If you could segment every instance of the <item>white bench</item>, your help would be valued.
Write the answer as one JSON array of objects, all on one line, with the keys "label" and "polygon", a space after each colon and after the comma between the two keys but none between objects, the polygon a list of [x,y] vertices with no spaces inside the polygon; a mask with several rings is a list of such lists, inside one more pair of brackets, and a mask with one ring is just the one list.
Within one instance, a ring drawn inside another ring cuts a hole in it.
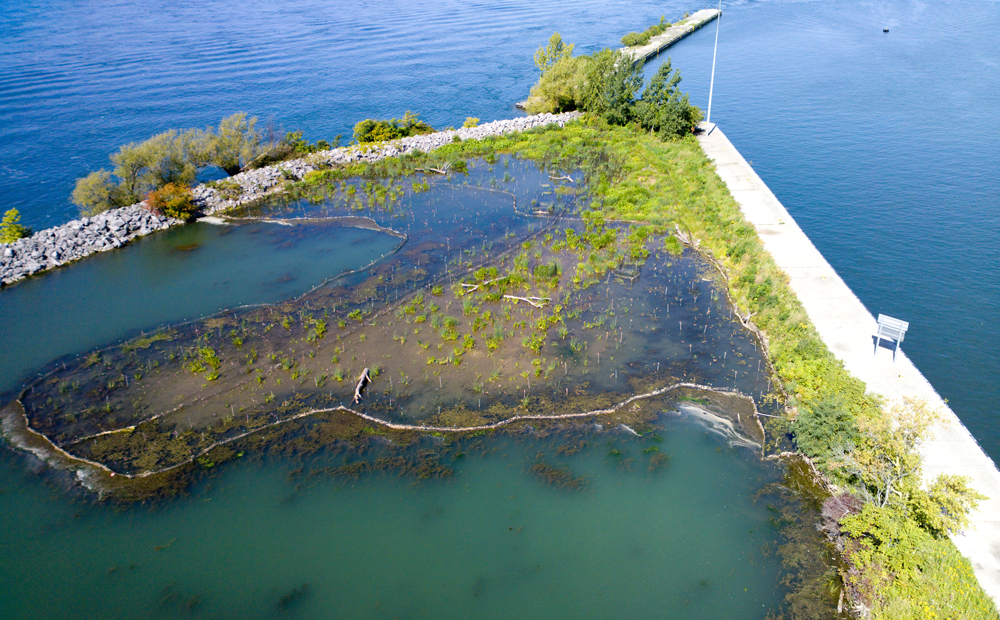
[{"label": "white bench", "polygon": [[885,315],[879,314],[878,321],[875,345],[875,353],[877,356],[877,351],[882,339],[893,342],[893,360],[900,344],[903,340],[909,324],[907,322]]}]

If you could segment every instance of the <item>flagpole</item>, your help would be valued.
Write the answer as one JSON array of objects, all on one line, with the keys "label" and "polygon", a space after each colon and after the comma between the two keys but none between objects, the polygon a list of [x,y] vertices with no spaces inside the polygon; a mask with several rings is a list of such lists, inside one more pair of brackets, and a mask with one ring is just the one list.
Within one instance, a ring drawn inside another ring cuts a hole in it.
[{"label": "flagpole", "polygon": [[710,85],[710,89],[707,115],[706,122],[710,124],[713,92],[714,88],[714,80],[718,43],[719,31],[721,23],[721,12],[722,0],[719,0],[719,15],[717,18],[717,29],[715,41],[715,47],[713,53],[713,60]]}]

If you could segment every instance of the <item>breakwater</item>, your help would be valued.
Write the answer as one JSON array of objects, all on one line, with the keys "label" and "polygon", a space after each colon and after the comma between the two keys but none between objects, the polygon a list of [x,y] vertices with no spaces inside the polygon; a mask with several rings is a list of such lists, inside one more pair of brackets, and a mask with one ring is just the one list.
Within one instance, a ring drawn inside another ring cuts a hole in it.
[{"label": "breakwater", "polygon": [[940,474],[968,476],[972,487],[988,497],[970,515],[971,526],[968,531],[951,537],[960,551],[969,560],[983,589],[1000,605],[1000,472],[956,415],[901,349],[895,359],[887,350],[873,350],[876,320],[820,253],[786,210],[749,164],[716,126],[704,124],[698,139],[706,155],[714,161],[717,172],[779,267],[788,275],[790,285],[825,343],[851,374],[865,382],[870,390],[892,401],[911,396],[925,401],[941,415],[932,437],[921,446],[925,484]]},{"label": "breakwater", "polygon": [[[204,215],[211,215],[259,200],[280,190],[286,178],[301,179],[311,171],[336,165],[374,161],[421,151],[429,152],[456,140],[478,139],[519,132],[551,124],[562,125],[581,116],[577,111],[560,114],[542,114],[519,118],[494,121],[475,127],[444,131],[387,142],[336,148],[254,170],[245,171],[226,179],[227,190],[203,184],[193,188],[194,199]],[[7,285],[99,252],[116,249],[137,238],[180,224],[181,220],[156,215],[139,203],[127,207],[115,209],[38,232],[30,237],[0,247],[0,285]]]},{"label": "breakwater", "polygon": [[721,15],[721,11],[717,9],[703,9],[673,24],[662,33],[651,37],[648,43],[644,45],[623,48],[622,52],[630,56],[634,62],[643,62],[717,18]]}]

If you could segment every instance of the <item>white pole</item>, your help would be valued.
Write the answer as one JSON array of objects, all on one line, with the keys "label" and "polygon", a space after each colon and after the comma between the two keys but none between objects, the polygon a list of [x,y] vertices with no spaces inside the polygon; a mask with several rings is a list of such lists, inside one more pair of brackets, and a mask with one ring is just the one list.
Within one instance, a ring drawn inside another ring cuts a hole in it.
[{"label": "white pole", "polygon": [[721,23],[721,12],[722,0],[719,0],[719,15],[717,18],[717,29],[715,41],[715,47],[713,53],[713,61],[710,85],[710,90],[708,108],[706,122],[710,124],[713,92],[714,88],[714,80],[719,31]]}]

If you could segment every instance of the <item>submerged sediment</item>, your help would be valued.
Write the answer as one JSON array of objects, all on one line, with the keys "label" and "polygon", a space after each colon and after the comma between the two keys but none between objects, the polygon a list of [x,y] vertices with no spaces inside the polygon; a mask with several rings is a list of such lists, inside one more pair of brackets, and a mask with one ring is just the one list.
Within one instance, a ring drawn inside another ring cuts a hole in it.
[{"label": "submerged sediment", "polygon": [[[584,419],[609,417],[639,402],[678,392],[709,397],[713,395],[739,399],[757,413],[756,405],[751,397],[732,389],[680,382],[642,394],[637,394],[606,408],[568,413],[536,414],[518,414],[492,423],[469,426],[443,426],[393,423],[343,405],[322,409],[310,409],[219,440],[192,453],[184,460],[159,469],[131,473],[115,471],[103,463],[73,455],[30,427],[23,404],[17,400],[0,409],[0,435],[15,448],[30,453],[53,469],[69,471],[86,488],[102,497],[117,494],[120,498],[145,499],[147,492],[156,492],[164,479],[176,470],[187,468],[210,456],[220,448],[239,442],[264,431],[322,414],[346,413],[390,431],[459,436],[505,430],[529,422],[577,422]],[[676,408],[677,412],[703,422],[709,430],[723,438],[731,446],[759,450],[762,444],[751,437],[756,429],[749,415],[745,426],[737,412],[735,421],[720,411],[714,411],[694,402],[681,402]],[[137,425],[100,433],[94,437],[116,433],[134,433]],[[639,433],[623,422],[619,422],[617,427],[641,438],[645,433]],[[151,478],[143,492],[131,487],[133,482]],[[630,420],[633,424],[649,414]]]},{"label": "submerged sediment", "polygon": [[[579,190],[572,175],[555,175],[506,157],[489,162],[470,162],[469,176],[430,177],[407,188],[394,179],[381,186],[392,200],[371,206],[374,219],[408,231],[403,248],[364,271],[349,274],[291,301],[233,310],[50,365],[20,398],[24,422],[6,425],[34,445],[36,456],[47,450],[57,468],[82,469],[97,492],[141,498],[179,483],[188,472],[229,460],[239,453],[289,449],[311,452],[339,443],[355,445],[385,433],[398,445],[429,434],[465,435],[580,422],[598,416],[633,433],[647,433],[650,421],[681,399],[725,398],[748,448],[763,443],[756,417],[758,402],[773,407],[758,343],[716,287],[711,266],[692,252],[679,251],[661,229],[617,223],[585,222],[571,216]],[[323,200],[276,200],[239,211],[240,218],[290,223],[329,218],[357,221],[357,196],[363,191],[380,196],[374,182],[333,180]],[[367,370],[370,382],[358,400],[354,384]],[[729,437],[736,427],[712,422],[709,426]],[[517,200],[532,202],[530,213],[517,209]]]}]

